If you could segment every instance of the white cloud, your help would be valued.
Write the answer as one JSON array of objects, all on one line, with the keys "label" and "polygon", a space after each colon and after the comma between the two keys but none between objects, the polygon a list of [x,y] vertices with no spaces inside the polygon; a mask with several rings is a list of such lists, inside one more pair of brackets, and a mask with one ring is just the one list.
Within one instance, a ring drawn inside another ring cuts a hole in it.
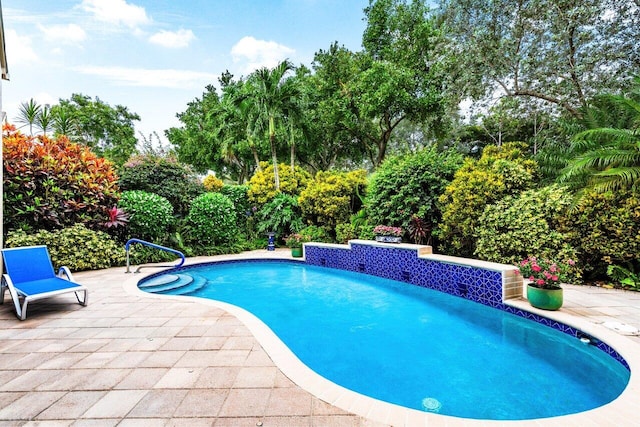
[{"label": "white cloud", "polygon": [[94,15],[94,17],[100,21],[116,25],[123,25],[135,29],[141,25],[145,25],[151,23],[151,19],[147,15],[143,7],[128,3],[124,0],[83,0],[80,6],[81,9]]},{"label": "white cloud", "polygon": [[187,70],[163,69],[145,69],[118,67],[107,67],[88,66],[76,68],[80,73],[102,77],[113,82],[118,85],[144,87],[157,87],[177,89],[184,89],[201,88],[206,85],[216,81],[218,75],[210,73],[199,72]]},{"label": "white cloud", "polygon": [[149,39],[150,42],[164,47],[171,48],[182,48],[187,47],[191,41],[195,40],[195,36],[191,30],[181,29],[175,32],[167,31],[163,30],[151,36]]},{"label": "white cloud", "polygon": [[6,39],[7,58],[10,70],[13,65],[17,65],[25,63],[30,63],[37,62],[39,58],[32,46],[31,38],[27,36],[20,36],[14,29],[7,29],[5,33]]},{"label": "white cloud", "polygon": [[243,72],[250,73],[262,67],[266,67],[271,68],[277,65],[281,61],[295,53],[295,50],[283,45],[277,43],[273,41],[258,40],[250,36],[245,36],[232,47],[231,54],[234,62],[246,62]]},{"label": "white cloud", "polygon": [[39,29],[44,35],[47,41],[55,43],[74,44],[80,43],[86,39],[86,33],[81,27],[75,24],[70,24],[66,25],[59,25],[47,26],[39,25]]}]

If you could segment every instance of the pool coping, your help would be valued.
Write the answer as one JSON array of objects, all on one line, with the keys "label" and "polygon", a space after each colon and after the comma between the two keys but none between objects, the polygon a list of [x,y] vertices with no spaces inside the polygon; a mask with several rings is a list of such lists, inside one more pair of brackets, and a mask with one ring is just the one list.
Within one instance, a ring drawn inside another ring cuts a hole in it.
[{"label": "pool coping", "polygon": [[[462,418],[426,412],[408,408],[375,399],[347,389],[324,378],[302,363],[268,326],[251,313],[239,307],[219,301],[202,299],[197,297],[161,295],[151,294],[137,288],[138,281],[158,272],[154,271],[147,274],[133,274],[123,282],[122,286],[127,293],[145,298],[174,299],[180,301],[190,301],[223,309],[243,322],[271,358],[276,366],[293,382],[316,397],[341,409],[377,422],[396,426],[443,425],[486,426],[488,422],[493,425],[509,423],[514,426],[556,426],[560,423],[564,426],[609,425],[634,425],[640,406],[640,376],[637,372],[640,368],[640,346],[635,342],[603,326],[561,310],[552,312],[535,309],[524,300],[510,299],[504,303],[566,324],[604,341],[619,353],[628,363],[631,373],[628,385],[619,397],[606,405],[580,413],[540,419],[516,421],[512,420],[494,420]],[[212,261],[203,261],[196,259],[187,260],[184,266],[191,266],[237,260],[275,260],[304,263],[304,259],[286,259],[275,255],[256,258],[253,254],[237,254],[218,258]]]}]

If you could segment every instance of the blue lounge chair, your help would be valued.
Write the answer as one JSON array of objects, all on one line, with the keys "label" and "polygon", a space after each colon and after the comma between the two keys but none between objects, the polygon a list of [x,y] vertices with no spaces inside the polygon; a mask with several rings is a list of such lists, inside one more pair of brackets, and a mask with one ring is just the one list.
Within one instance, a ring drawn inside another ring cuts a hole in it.
[{"label": "blue lounge chair", "polygon": [[[32,301],[50,297],[69,292],[74,292],[77,300],[81,305],[86,306],[88,302],[88,292],[87,288],[74,282],[72,275],[67,267],[61,267],[56,277],[46,245],[25,247],[1,249],[6,271],[0,283],[0,303],[4,303],[5,290],[8,290],[14,303],[17,315],[21,320],[25,320],[28,303]],[[79,297],[80,292],[84,293],[83,299]],[[67,279],[62,278],[63,274]]]}]

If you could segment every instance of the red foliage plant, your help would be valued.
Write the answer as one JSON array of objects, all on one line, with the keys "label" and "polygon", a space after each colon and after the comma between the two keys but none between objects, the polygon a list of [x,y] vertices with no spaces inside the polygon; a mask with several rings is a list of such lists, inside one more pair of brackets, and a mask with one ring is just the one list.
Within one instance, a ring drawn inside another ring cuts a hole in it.
[{"label": "red foliage plant", "polygon": [[66,136],[51,138],[44,136],[29,137],[23,134],[10,124],[4,124],[3,129],[3,148],[4,222],[7,230],[59,229],[79,222],[91,227],[97,227],[108,214],[108,209],[118,202],[119,194],[117,184],[117,177],[111,162],[105,159],[97,157],[88,147],[71,142]]}]

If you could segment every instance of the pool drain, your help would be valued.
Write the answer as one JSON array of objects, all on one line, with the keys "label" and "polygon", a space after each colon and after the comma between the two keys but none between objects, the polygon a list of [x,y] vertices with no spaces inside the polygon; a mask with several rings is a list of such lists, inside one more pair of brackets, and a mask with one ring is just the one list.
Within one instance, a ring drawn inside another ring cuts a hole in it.
[{"label": "pool drain", "polygon": [[425,411],[432,412],[439,412],[440,409],[442,405],[440,401],[434,398],[429,397],[422,399],[422,405]]}]

